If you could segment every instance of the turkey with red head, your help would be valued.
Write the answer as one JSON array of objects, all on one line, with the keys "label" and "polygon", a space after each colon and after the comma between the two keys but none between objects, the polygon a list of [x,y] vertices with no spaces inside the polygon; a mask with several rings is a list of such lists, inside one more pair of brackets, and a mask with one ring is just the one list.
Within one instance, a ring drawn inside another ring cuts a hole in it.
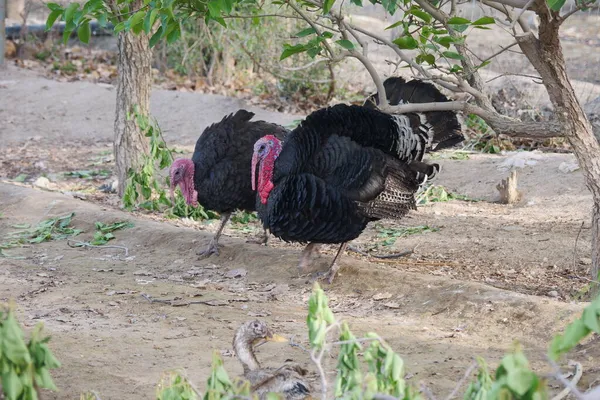
[{"label": "turkey with red head", "polygon": [[[175,187],[179,186],[186,203],[193,206],[200,204],[207,209],[221,213],[219,228],[206,249],[199,250],[198,254],[204,257],[219,253],[218,241],[224,227],[233,212],[237,209],[251,212],[256,210],[256,196],[249,181],[248,166],[251,162],[253,145],[259,139],[269,133],[281,140],[288,132],[284,127],[262,121],[251,121],[254,113],[241,109],[234,114],[224,117],[221,121],[206,128],[197,141],[192,159],[176,159],[170,167],[171,196],[173,199]],[[266,243],[267,232],[261,242]]]},{"label": "turkey with red head", "polygon": [[[301,272],[307,272],[308,259],[314,251],[314,246],[323,243],[342,244],[329,269],[328,282],[332,282],[338,268],[337,261],[347,242],[358,237],[370,221],[386,218],[400,219],[416,206],[414,196],[420,185],[437,174],[440,165],[422,163],[424,153],[441,149],[460,142],[463,138],[456,115],[433,118],[417,113],[398,115],[388,115],[368,106],[337,105],[314,112],[286,137],[285,143],[273,135],[268,135],[255,142],[251,167],[253,188],[257,190],[257,210],[264,227],[284,241],[310,243],[304,251],[299,265]],[[443,96],[433,85],[417,85],[412,93],[400,84],[390,85],[388,78],[387,97],[400,103]],[[254,176],[258,165],[258,177]]]}]

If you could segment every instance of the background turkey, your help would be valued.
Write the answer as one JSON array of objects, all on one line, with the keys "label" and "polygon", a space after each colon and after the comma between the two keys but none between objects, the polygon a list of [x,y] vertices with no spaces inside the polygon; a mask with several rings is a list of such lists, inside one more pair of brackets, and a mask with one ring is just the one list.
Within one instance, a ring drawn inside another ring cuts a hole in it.
[{"label": "background turkey", "polygon": [[[174,189],[178,185],[188,205],[196,206],[200,204],[207,209],[221,213],[221,220],[217,231],[206,249],[200,250],[196,253],[204,257],[219,253],[218,241],[225,225],[233,212],[237,209],[251,212],[255,210],[256,196],[252,189],[247,168],[251,162],[253,145],[260,137],[270,134],[282,140],[288,131],[282,126],[262,121],[250,121],[255,114],[242,109],[225,117],[221,121],[206,128],[197,141],[192,159],[176,159],[170,169],[171,194],[174,198]],[[265,232],[261,242],[267,242],[267,233]]]},{"label": "background turkey", "polygon": [[[252,165],[252,182],[258,193],[258,211],[263,224],[276,236],[286,241],[312,242],[304,251],[299,264],[300,272],[306,272],[317,243],[342,243],[330,267],[328,281],[332,281],[338,268],[336,261],[348,242],[359,236],[369,222],[383,218],[400,218],[415,207],[414,194],[420,185],[439,171],[439,165],[422,163],[424,152],[444,148],[461,141],[460,126],[455,114],[439,113],[391,115],[380,112],[371,107],[338,105],[312,113],[286,138],[285,144],[271,134],[255,143]],[[430,101],[431,97],[447,99],[431,84],[404,86],[402,80],[393,78],[386,81],[388,98],[399,101]],[[258,181],[253,176],[259,164]]]}]

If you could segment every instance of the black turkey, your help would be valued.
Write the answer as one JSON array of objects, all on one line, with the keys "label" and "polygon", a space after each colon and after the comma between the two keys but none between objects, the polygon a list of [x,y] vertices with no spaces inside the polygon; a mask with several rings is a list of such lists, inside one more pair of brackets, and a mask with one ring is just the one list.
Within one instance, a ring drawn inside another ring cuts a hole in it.
[{"label": "black turkey", "polygon": [[[269,134],[281,139],[287,134],[288,130],[281,126],[262,121],[251,121],[255,113],[241,109],[206,128],[197,141],[192,159],[176,159],[170,167],[171,194],[173,198],[175,186],[179,186],[187,204],[194,206],[201,204],[204,208],[221,213],[221,219],[219,228],[207,248],[199,251],[199,255],[206,257],[212,254],[219,254],[218,241],[224,227],[233,212],[237,209],[250,212],[255,211],[256,197],[249,180],[248,166],[251,162],[253,145],[260,138]],[[261,242],[266,243],[267,232]]]},{"label": "black turkey", "polygon": [[[431,119],[425,114],[414,113],[399,115],[388,115],[368,106],[336,105],[313,113],[286,137],[285,143],[273,135],[264,136],[255,144],[251,170],[253,187],[258,191],[257,209],[264,226],[274,235],[286,241],[310,243],[304,251],[299,266],[304,273],[315,245],[322,243],[337,243],[341,246],[330,267],[327,281],[332,282],[338,268],[336,261],[348,242],[359,236],[369,222],[384,218],[401,219],[410,209],[416,209],[414,195],[420,185],[439,171],[439,165],[421,162],[425,152],[447,147],[462,140],[457,116]],[[405,101],[428,97],[417,93],[424,91],[431,97],[441,95],[433,85],[426,85],[409,92],[411,96],[402,97],[397,93],[407,93],[402,85],[390,85],[388,78],[387,98]],[[258,166],[258,178],[254,177]]]}]

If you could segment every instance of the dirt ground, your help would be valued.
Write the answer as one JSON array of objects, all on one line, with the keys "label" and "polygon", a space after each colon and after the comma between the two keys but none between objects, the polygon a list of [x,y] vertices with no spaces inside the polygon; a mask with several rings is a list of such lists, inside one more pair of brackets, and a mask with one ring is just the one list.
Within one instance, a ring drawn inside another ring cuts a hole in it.
[{"label": "dirt ground", "polygon": [[[5,251],[25,259],[0,258],[0,301],[17,300],[19,320],[29,329],[42,320],[53,338],[50,345],[64,366],[53,373],[61,392],[44,394],[45,399],[78,398],[78,393],[94,389],[102,399],[148,399],[164,370],[181,368],[202,389],[209,369],[212,349],[220,351],[232,376],[242,372],[230,349],[233,332],[245,320],[258,317],[267,321],[280,333],[307,347],[306,306],[312,283],[297,275],[296,266],[301,247],[271,239],[268,248],[244,242],[259,231],[257,223],[231,225],[226,229],[221,256],[199,261],[194,250],[207,244],[216,227],[216,221],[202,223],[180,220],[162,220],[149,215],[120,212],[115,195],[101,193],[94,189],[109,181],[114,168],[111,151],[114,88],[83,81],[63,84],[12,66],[0,74],[0,243],[16,224],[34,224],[46,218],[76,212],[72,225],[84,230],[80,240],[90,240],[96,222],[132,221],[135,227],[117,232],[110,244],[127,247],[127,255],[121,248],[71,249],[65,241],[54,241]],[[372,226],[353,244],[379,255],[412,249],[410,256],[386,260],[346,253],[336,282],[325,288],[337,317],[348,321],[357,335],[373,330],[383,336],[406,361],[408,383],[429,385],[440,398],[450,392],[477,355],[485,357],[493,368],[515,340],[520,341],[536,369],[545,374],[549,369],[545,356],[548,341],[586,306],[579,300],[588,286],[591,196],[584,185],[581,171],[564,172],[577,161],[571,154],[528,153],[497,155],[469,154],[468,159],[456,160],[456,153],[444,152],[439,160],[444,169],[434,183],[467,200],[428,203],[397,224],[386,220]],[[199,133],[211,123],[247,104],[221,96],[154,90],[151,110],[163,129],[168,143],[189,153]],[[581,390],[598,384],[600,349],[595,337],[568,355],[584,365]],[[314,371],[306,352],[280,343],[260,347],[258,356],[265,366],[276,366],[289,357]],[[497,183],[508,175],[510,165],[524,162],[519,179],[523,200],[515,206],[498,205]],[[252,108],[260,119],[286,124],[300,117]],[[97,179],[65,178],[65,171],[107,170]],[[325,269],[335,250],[328,247],[317,264]],[[425,231],[405,237],[389,238],[415,226]],[[148,299],[177,300],[178,307]],[[335,357],[325,366],[334,374]],[[551,380],[553,391],[560,387]]]}]

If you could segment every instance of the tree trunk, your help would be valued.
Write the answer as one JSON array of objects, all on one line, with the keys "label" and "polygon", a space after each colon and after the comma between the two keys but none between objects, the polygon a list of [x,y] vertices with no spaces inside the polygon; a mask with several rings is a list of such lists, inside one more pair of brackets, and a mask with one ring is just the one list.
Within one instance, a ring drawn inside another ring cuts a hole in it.
[{"label": "tree trunk", "polygon": [[[119,32],[118,37],[118,48],[119,52],[118,63],[117,97],[116,106],[114,149],[118,180],[118,195],[122,196],[126,186],[129,169],[137,170],[141,163],[142,155],[149,152],[148,143],[140,129],[133,114],[134,107],[137,107],[139,114],[148,115],[149,109],[149,100],[152,80],[151,69],[151,53],[148,36],[143,33],[136,35],[132,33]],[[136,9],[136,5],[131,6]]]},{"label": "tree trunk", "polygon": [[[526,56],[540,74],[554,108],[555,114],[565,133],[583,170],[587,185],[593,196],[594,204],[592,214],[592,280],[597,281],[600,267],[600,145],[595,137],[590,123],[574,92],[566,72],[566,66],[558,33],[561,21],[557,13],[550,10],[547,6],[545,0],[537,0],[537,12],[540,18],[539,39],[530,33],[517,37],[519,45]],[[591,293],[593,297],[600,293],[600,286],[593,283]]]}]

